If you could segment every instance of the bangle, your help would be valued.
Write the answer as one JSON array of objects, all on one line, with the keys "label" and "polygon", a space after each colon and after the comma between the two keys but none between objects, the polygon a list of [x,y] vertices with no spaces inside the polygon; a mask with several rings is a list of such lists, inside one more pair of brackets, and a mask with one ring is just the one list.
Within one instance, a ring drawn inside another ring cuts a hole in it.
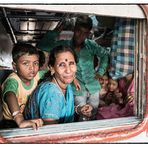
[{"label": "bangle", "polygon": [[75,107],[75,111],[79,116],[78,109],[79,105],[80,106],[80,104],[76,106]]},{"label": "bangle", "polygon": [[16,111],[12,113],[13,120],[15,120],[18,115],[21,115],[22,117],[22,113],[20,111]]},{"label": "bangle", "polygon": [[20,111],[16,111],[12,113],[13,118],[14,117],[19,113],[20,113]]},{"label": "bangle", "polygon": [[14,119],[12,120],[15,120],[19,115],[23,116],[24,115],[20,112],[12,118]]}]

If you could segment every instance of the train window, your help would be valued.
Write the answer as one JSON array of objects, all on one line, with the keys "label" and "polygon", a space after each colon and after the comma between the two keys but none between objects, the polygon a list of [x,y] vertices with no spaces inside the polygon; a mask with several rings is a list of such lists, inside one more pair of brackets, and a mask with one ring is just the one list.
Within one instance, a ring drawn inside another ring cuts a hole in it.
[{"label": "train window", "polygon": [[[146,108],[146,83],[145,85],[146,70],[146,20],[142,10],[139,6],[135,5],[90,5],[88,8],[88,5],[41,5],[43,6],[37,5],[1,5],[0,18],[0,23],[5,29],[4,33],[9,35],[13,43],[20,42],[25,42],[30,43],[34,45],[39,41],[48,30],[53,30],[60,21],[64,18],[67,22],[63,32],[61,34],[59,39],[71,39],[73,34],[73,28],[76,17],[80,14],[82,15],[88,14],[93,20],[94,24],[92,32],[90,38],[95,40],[99,44],[107,49],[110,55],[113,47],[113,38],[116,38],[116,42],[119,41],[119,37],[115,36],[115,28],[119,30],[118,23],[123,23],[123,27],[126,20],[128,25],[131,23],[132,28],[130,31],[130,25],[126,28],[128,32],[124,33],[123,40],[131,42],[133,51],[127,51],[134,53],[126,54],[128,53],[123,53],[126,58],[131,59],[133,55],[133,57],[131,66],[129,70],[133,71],[134,77],[134,85],[135,89],[134,98],[135,99],[134,106],[134,115],[126,117],[101,120],[88,121],[82,122],[77,122],[65,124],[51,125],[47,125],[42,127],[34,133],[32,129],[28,128],[22,129],[6,129],[0,130],[0,134],[6,138],[13,138],[18,136],[50,134],[71,133],[81,133],[81,131],[87,132],[92,131],[105,129],[109,129],[113,127],[117,127],[123,125],[135,125],[139,123],[144,117],[145,112]],[[98,59],[94,63],[98,67]],[[115,75],[111,74],[115,77],[119,77],[119,75]],[[125,65],[125,69],[127,70],[127,65]],[[120,77],[125,75],[120,74]],[[124,27],[119,29],[125,29]],[[121,50],[115,50],[118,52]],[[132,39],[130,38],[132,35]]]}]

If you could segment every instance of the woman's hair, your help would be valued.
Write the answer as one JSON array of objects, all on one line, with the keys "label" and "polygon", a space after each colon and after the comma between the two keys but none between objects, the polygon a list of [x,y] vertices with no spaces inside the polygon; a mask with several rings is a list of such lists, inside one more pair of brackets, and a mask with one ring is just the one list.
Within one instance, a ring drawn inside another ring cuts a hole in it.
[{"label": "woman's hair", "polygon": [[92,20],[91,18],[86,15],[81,15],[83,16],[78,16],[76,20],[75,27],[75,28],[82,27],[86,28],[90,30],[91,30],[93,25]]},{"label": "woman's hair", "polygon": [[[49,59],[48,66],[54,67],[56,60],[57,55],[64,52],[70,52],[74,57],[76,64],[77,62],[77,58],[75,53],[74,50],[73,51],[70,47],[61,45],[59,46],[57,46],[50,51]],[[53,74],[52,76],[50,69],[45,75],[43,79],[40,81],[44,81],[49,80],[51,81],[53,77]]]},{"label": "woman's hair", "polygon": [[12,57],[14,62],[17,63],[18,59],[22,56],[27,54],[30,55],[34,55],[34,54],[38,56],[39,58],[39,54],[37,48],[29,44],[23,43],[19,43],[15,44],[12,50]]}]

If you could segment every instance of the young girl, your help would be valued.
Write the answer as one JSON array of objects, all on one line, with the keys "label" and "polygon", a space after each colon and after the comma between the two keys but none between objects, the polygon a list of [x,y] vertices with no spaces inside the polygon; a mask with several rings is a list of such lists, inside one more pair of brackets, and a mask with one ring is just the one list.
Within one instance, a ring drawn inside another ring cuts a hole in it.
[{"label": "young girl", "polygon": [[108,84],[109,78],[108,73],[105,73],[100,79],[99,77],[100,86],[101,84],[101,89],[99,93],[100,102],[99,105],[100,106],[104,105],[104,101],[102,100],[106,94],[108,90]]},{"label": "young girl", "polygon": [[25,121],[22,113],[23,111],[28,97],[33,91],[36,87],[39,79],[43,76],[44,73],[38,73],[39,67],[39,55],[37,49],[31,45],[27,44],[19,43],[21,44],[16,44],[13,48],[12,55],[13,59],[13,63],[12,64],[15,72],[9,75],[9,76],[5,81],[2,86],[2,90],[3,96],[2,100],[3,102],[3,107],[4,127],[7,127],[7,123],[8,123],[8,127],[17,127],[17,126],[21,128],[33,126],[31,127],[36,128],[42,125],[42,121],[41,119],[31,120]]},{"label": "young girl", "polygon": [[[118,104],[111,104],[108,106],[100,107],[98,110],[97,119],[107,119],[111,118],[124,117],[133,116],[134,114],[134,78],[133,74],[131,74],[127,75],[127,76],[120,79],[119,78],[119,82],[118,86],[119,84],[118,90],[120,91],[116,94],[119,95],[117,96],[121,99],[117,99],[119,100]],[[122,95],[122,98],[119,97],[120,95],[121,97],[121,93]],[[122,92],[120,93],[118,93],[120,92]]]},{"label": "young girl", "polygon": [[123,103],[123,100],[122,95],[119,91],[118,84],[119,86],[118,81],[119,80],[114,80],[110,78],[109,80],[108,87],[108,91],[106,95],[102,98],[102,101],[104,101],[104,103],[102,103],[98,109],[97,117],[95,118],[100,119],[106,119],[118,117],[118,115],[116,114],[119,110],[121,107]]}]

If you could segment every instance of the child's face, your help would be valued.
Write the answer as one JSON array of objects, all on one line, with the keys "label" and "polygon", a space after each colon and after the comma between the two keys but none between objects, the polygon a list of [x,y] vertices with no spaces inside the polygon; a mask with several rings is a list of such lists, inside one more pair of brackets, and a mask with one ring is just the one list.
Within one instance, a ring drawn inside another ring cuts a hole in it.
[{"label": "child's face", "polygon": [[116,80],[110,79],[109,80],[108,86],[109,90],[109,91],[113,92],[114,91],[118,88],[118,82]]},{"label": "child's face", "polygon": [[31,55],[26,54],[22,56],[18,59],[17,63],[13,63],[14,70],[15,68],[17,71],[18,76],[20,77],[23,82],[26,82],[32,80],[36,75],[39,69],[39,57],[36,55],[35,54]]},{"label": "child's face", "polygon": [[105,75],[101,78],[99,78],[99,81],[103,89],[104,88],[108,85],[108,77],[109,76]]}]

